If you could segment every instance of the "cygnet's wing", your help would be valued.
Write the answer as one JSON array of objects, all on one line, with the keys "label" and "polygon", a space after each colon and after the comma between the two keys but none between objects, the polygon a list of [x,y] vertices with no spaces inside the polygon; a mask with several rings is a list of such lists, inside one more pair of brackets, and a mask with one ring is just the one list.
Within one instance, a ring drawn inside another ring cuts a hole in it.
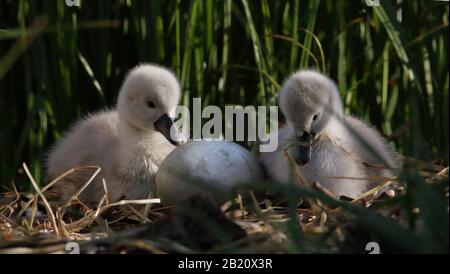
[{"label": "cygnet's wing", "polygon": [[57,175],[71,168],[81,165],[99,165],[102,160],[110,156],[107,155],[110,148],[116,144],[118,140],[117,117],[117,113],[112,111],[95,114],[79,121],[60,139],[52,149],[47,160],[49,174]]},{"label": "cygnet's wing", "polygon": [[[55,178],[70,169],[81,166],[102,166],[103,170],[107,166],[112,164],[113,154],[118,144],[118,117],[116,111],[109,111],[95,114],[79,121],[56,143],[49,153],[47,161],[47,172],[50,178]],[[63,196],[71,195],[81,187],[89,178],[95,170],[87,170],[85,171],[78,171],[69,176],[59,184]],[[97,179],[91,185],[95,185],[99,179]],[[98,182],[96,187],[102,187]]]},{"label": "cygnet's wing", "polygon": [[[354,117],[346,116],[345,119],[346,123],[355,134],[350,133],[354,142],[352,142],[352,154],[355,154],[355,158],[362,161],[367,170],[367,174],[374,176],[392,177],[394,173],[391,169],[395,169],[399,167],[398,158],[397,154],[389,148],[385,140],[376,129],[369,126],[360,120]],[[361,141],[362,138],[365,142]]]}]

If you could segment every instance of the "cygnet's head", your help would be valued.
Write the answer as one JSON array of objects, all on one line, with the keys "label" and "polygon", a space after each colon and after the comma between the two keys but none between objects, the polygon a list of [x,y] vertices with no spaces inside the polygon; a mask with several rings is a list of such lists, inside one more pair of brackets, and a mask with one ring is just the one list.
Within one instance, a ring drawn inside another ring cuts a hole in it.
[{"label": "cygnet's head", "polygon": [[176,77],[167,69],[154,65],[147,64],[140,65],[132,69],[128,74],[121,88],[118,99],[117,107],[120,121],[127,123],[137,130],[142,131],[151,131],[156,130],[160,132],[173,144],[178,144],[171,136],[170,131],[173,124],[171,117],[175,114],[175,110],[180,98],[180,86]]},{"label": "cygnet's head", "polygon": [[295,158],[298,165],[305,165],[309,160],[311,156],[311,145],[315,139],[320,137],[330,124],[333,117],[342,116],[343,112],[341,100],[336,86],[332,80],[318,72],[307,70],[303,70],[295,73],[289,77],[282,87],[278,98],[280,108],[287,120],[295,130],[298,141],[300,143],[299,150]]}]

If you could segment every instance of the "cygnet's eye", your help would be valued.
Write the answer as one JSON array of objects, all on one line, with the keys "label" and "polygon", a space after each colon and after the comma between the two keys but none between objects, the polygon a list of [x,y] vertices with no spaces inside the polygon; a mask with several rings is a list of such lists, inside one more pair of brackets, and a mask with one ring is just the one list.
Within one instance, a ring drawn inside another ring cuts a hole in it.
[{"label": "cygnet's eye", "polygon": [[316,121],[318,119],[319,115],[319,113],[315,114],[313,117],[313,121]]},{"label": "cygnet's eye", "polygon": [[152,101],[148,101],[147,104],[149,108],[155,108],[156,107],[154,103]]}]

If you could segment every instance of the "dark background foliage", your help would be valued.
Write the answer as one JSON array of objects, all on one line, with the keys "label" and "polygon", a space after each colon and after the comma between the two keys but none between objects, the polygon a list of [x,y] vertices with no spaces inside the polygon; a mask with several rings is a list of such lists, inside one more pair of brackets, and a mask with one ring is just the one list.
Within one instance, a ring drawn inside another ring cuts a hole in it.
[{"label": "dark background foliage", "polygon": [[106,107],[113,107],[122,81],[127,70],[141,62],[154,62],[171,68],[180,79],[184,95],[182,104],[189,105],[191,97],[201,97],[203,105],[275,105],[275,94],[285,78],[297,69],[310,68],[321,70],[337,81],[347,112],[357,115],[374,125],[387,137],[411,119],[413,124],[392,143],[402,154],[427,160],[448,155],[448,3],[436,1],[382,1],[381,7],[370,7],[363,1],[314,1],[296,0],[274,1],[215,1],[211,0],[173,1],[154,1],[110,0],[82,1],[80,7],[68,7],[62,1],[2,0],[0,4],[0,183],[8,186],[13,179],[20,186],[30,186],[19,169],[22,162],[28,163],[34,175],[41,183],[44,178],[42,163],[49,146],[75,121],[87,113]]}]

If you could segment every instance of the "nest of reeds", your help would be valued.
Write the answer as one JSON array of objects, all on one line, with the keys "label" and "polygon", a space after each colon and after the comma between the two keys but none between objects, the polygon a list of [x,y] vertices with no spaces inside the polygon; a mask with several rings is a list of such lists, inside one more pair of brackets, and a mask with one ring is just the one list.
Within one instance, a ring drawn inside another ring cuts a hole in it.
[{"label": "nest of reeds", "polygon": [[[378,187],[353,200],[340,202],[317,183],[309,191],[316,192],[319,196],[303,194],[301,198],[287,199],[278,193],[267,192],[265,196],[257,198],[250,189],[250,198],[243,199],[240,195],[219,206],[206,195],[195,195],[181,208],[162,207],[157,199],[118,202],[110,204],[105,196],[96,208],[87,207],[77,197],[80,191],[66,204],[59,203],[56,195],[50,188],[59,178],[40,190],[24,163],[24,168],[34,188],[35,192],[18,192],[14,185],[0,196],[0,253],[69,253],[74,251],[85,253],[150,253],[247,252],[256,253],[321,252],[331,253],[344,252],[361,253],[366,251],[361,244],[372,241],[385,241],[391,251],[414,252],[414,247],[402,249],[401,243],[391,243],[377,230],[364,229],[364,223],[374,226],[395,225],[390,232],[395,233],[403,230],[417,234],[408,224],[423,213],[420,204],[411,208],[402,204],[403,199],[408,196],[409,179],[386,180]],[[404,162],[420,171],[427,188],[434,189],[446,203],[445,213],[448,221],[448,166],[442,166],[446,161],[427,163],[404,157]],[[377,191],[389,184],[396,188],[396,198],[381,197]],[[79,169],[74,169],[66,173],[75,172]],[[358,225],[362,219],[363,227]],[[73,249],[74,242],[78,249]],[[369,219],[364,222],[366,214]]]}]

